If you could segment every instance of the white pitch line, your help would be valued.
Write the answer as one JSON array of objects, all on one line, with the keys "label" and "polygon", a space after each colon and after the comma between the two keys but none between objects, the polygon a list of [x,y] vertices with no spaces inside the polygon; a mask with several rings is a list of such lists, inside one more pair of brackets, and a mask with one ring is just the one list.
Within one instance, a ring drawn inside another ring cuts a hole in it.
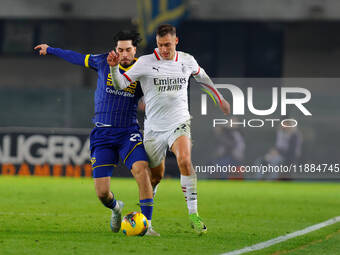
[{"label": "white pitch line", "polygon": [[339,222],[340,222],[340,216],[338,216],[333,218],[315,225],[313,225],[304,229],[285,235],[263,242],[250,246],[246,247],[242,249],[229,252],[221,254],[222,255],[237,255],[249,252],[263,249],[271,246],[278,243],[283,242],[289,239],[306,234],[308,233]]}]

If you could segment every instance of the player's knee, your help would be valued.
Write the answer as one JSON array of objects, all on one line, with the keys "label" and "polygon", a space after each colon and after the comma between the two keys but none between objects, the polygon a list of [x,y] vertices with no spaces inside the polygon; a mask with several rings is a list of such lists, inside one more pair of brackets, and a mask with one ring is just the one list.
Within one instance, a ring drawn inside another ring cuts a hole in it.
[{"label": "player's knee", "polygon": [[149,172],[148,163],[145,161],[140,161],[135,163],[134,163],[132,167],[132,173],[135,178],[136,179],[140,179],[149,178]]}]

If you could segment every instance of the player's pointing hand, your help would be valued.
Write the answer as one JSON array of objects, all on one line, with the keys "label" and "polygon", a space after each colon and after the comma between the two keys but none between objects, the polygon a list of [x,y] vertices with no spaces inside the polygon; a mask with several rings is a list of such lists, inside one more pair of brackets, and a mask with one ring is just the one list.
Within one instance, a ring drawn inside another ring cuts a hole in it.
[{"label": "player's pointing hand", "polygon": [[116,51],[111,51],[108,56],[107,59],[107,63],[112,67],[118,65],[119,61],[119,54],[117,53],[114,52]]},{"label": "player's pointing hand", "polygon": [[36,45],[38,46],[34,47],[34,50],[39,50],[39,55],[47,55],[47,48],[50,46],[46,44],[39,44],[41,45]]}]

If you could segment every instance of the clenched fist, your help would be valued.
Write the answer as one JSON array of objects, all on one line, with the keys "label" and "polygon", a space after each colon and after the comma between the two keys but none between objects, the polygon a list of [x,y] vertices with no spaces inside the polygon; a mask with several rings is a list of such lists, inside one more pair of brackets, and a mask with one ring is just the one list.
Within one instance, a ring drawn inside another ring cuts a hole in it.
[{"label": "clenched fist", "polygon": [[119,54],[117,53],[114,52],[116,51],[111,51],[108,56],[107,59],[107,63],[112,67],[116,66],[117,64],[118,66],[119,60]]}]

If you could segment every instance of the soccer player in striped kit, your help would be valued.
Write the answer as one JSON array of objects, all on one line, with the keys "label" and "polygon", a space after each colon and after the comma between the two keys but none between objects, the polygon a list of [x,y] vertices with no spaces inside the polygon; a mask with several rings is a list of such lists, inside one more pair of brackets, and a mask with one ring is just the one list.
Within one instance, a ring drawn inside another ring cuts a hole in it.
[{"label": "soccer player in striped kit", "polygon": [[191,159],[191,147],[190,116],[188,108],[187,93],[188,82],[191,75],[205,87],[211,90],[219,103],[220,108],[225,114],[229,114],[230,110],[230,105],[217,90],[209,77],[202,68],[201,69],[194,57],[184,52],[176,51],[176,47],[178,40],[175,27],[167,24],[158,27],[156,39],[158,48],[151,54],[140,57],[134,66],[122,75],[119,71],[118,64],[120,53],[115,51],[110,52],[107,60],[110,66],[113,80],[115,85],[118,85],[120,89],[125,89],[132,81],[139,80],[144,94],[144,99],[146,106],[145,134],[144,144],[149,157],[149,162],[152,174],[151,180],[154,191],[164,174],[164,161],[166,154],[167,147],[169,147],[176,156],[181,175],[181,185],[187,204],[190,219],[192,226],[197,233],[201,234],[206,232],[207,228],[198,214],[197,203],[197,186],[196,188],[197,176],[193,169]]},{"label": "soccer player in striped kit", "polygon": [[[112,232],[119,232],[121,224],[121,212],[124,205],[122,201],[117,200],[110,190],[110,182],[113,170],[118,163],[120,157],[123,163],[130,169],[138,184],[141,210],[149,222],[149,228],[146,235],[160,236],[153,229],[151,223],[153,207],[153,193],[150,178],[148,163],[148,158],[144,148],[142,135],[139,130],[139,126],[136,119],[138,102],[143,95],[138,81],[131,83],[123,90],[116,90],[110,73],[109,66],[106,61],[108,53],[104,54],[94,55],[90,54],[84,55],[73,51],[50,47],[46,44],[39,44],[34,49],[39,51],[39,55],[55,55],[71,63],[93,69],[98,74],[97,87],[94,98],[95,102],[95,115],[93,119],[95,126],[90,135],[90,140],[91,160],[96,193],[102,204],[112,210],[111,225]],[[131,68],[137,60],[135,57],[136,52],[136,48],[140,40],[139,34],[131,31],[121,31],[115,35],[114,44],[115,50],[119,53],[121,57],[119,61],[119,72],[123,73]]]}]

